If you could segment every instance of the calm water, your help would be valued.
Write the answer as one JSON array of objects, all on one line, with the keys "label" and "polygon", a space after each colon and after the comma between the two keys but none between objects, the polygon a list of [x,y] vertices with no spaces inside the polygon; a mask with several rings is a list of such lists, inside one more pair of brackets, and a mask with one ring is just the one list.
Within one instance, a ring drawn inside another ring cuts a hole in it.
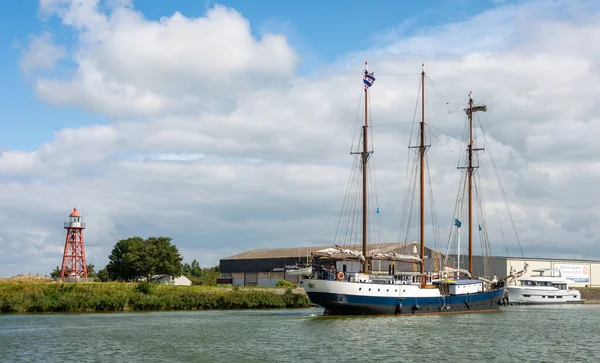
[{"label": "calm water", "polygon": [[216,311],[129,313],[0,315],[0,361],[5,362],[118,362],[291,362],[295,361],[348,362],[360,361],[413,362],[445,361],[452,362],[515,362],[519,361],[546,362],[600,362],[600,304],[562,307],[508,307],[497,313],[463,314],[442,316],[398,317],[321,317],[322,309],[251,311]]}]

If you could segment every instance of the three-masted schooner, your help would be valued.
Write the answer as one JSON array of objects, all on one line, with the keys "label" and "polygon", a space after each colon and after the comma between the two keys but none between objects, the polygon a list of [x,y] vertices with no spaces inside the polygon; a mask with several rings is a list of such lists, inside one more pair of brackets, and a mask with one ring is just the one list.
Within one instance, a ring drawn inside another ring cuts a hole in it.
[{"label": "three-masted schooner", "polygon": [[[313,253],[313,267],[310,275],[304,276],[300,281],[300,286],[304,288],[311,302],[324,308],[324,315],[403,314],[420,314],[494,311],[499,309],[505,291],[504,280],[490,279],[473,276],[472,251],[472,179],[475,168],[473,154],[476,150],[473,140],[473,113],[486,110],[486,106],[475,106],[471,97],[465,110],[469,120],[469,140],[467,148],[468,157],[466,167],[469,198],[468,216],[469,264],[467,269],[458,269],[445,265],[436,272],[426,272],[425,267],[425,191],[425,155],[428,147],[425,143],[425,71],[421,71],[421,120],[419,124],[418,146],[409,146],[417,150],[419,165],[419,247],[412,255],[393,252],[374,254],[369,254],[368,233],[368,202],[367,179],[368,164],[371,153],[368,146],[369,124],[369,91],[375,80],[374,72],[369,74],[366,61],[363,79],[364,88],[365,114],[361,138],[362,150],[356,152],[362,174],[362,251],[338,245]],[[371,271],[373,261],[381,259],[419,265],[421,270],[416,272],[391,271],[387,274],[375,273]],[[323,268],[318,259],[327,260],[338,259],[360,261],[362,266],[361,272],[346,272]],[[462,278],[455,278],[455,274],[463,274]]]}]

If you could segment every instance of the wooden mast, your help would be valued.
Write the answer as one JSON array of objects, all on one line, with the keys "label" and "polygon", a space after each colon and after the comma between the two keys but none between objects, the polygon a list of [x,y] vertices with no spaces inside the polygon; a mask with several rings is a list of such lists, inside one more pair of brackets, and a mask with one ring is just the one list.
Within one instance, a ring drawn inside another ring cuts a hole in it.
[{"label": "wooden mast", "polygon": [[424,181],[425,177],[424,168],[424,158],[426,150],[425,141],[425,125],[424,121],[425,113],[425,93],[424,89],[425,85],[425,79],[424,64],[422,65],[421,80],[421,89],[422,93],[421,96],[422,104],[420,128],[420,141],[419,148],[420,170],[420,250],[421,264],[420,268],[421,278],[421,286],[424,287],[426,283],[425,272],[425,260],[424,255],[425,255],[424,232],[424,210],[425,206],[424,197]]},{"label": "wooden mast", "polygon": [[[367,162],[369,157],[368,146],[368,88],[365,88],[365,120],[363,128],[363,149],[362,153],[363,191],[363,205],[362,209],[363,215],[362,251],[364,259],[363,264],[362,262],[363,273],[368,273],[369,271],[367,259],[367,214],[368,210],[367,189],[367,182],[368,178],[367,171]],[[367,62],[365,62],[365,68],[364,73],[366,77],[368,75]]]},{"label": "wooden mast", "polygon": [[469,95],[469,133],[468,156],[468,229],[468,269],[469,273],[472,273],[472,186],[473,164],[472,156],[473,148],[472,123],[473,101],[470,93]]},{"label": "wooden mast", "polygon": [[465,110],[468,116],[469,122],[469,129],[468,158],[467,170],[468,182],[468,269],[469,273],[473,274],[472,255],[473,257],[472,248],[472,199],[472,185],[473,173],[479,167],[473,164],[473,152],[483,150],[483,148],[474,148],[473,135],[473,112],[481,111],[485,112],[487,108],[485,105],[475,106],[473,104],[472,95],[470,91],[469,96],[469,107]]}]

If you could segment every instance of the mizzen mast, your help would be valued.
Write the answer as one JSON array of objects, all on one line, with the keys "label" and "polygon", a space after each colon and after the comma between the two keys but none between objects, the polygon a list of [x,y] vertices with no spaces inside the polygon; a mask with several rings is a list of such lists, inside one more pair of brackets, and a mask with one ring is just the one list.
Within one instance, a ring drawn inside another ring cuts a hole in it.
[{"label": "mizzen mast", "polygon": [[462,168],[467,168],[468,188],[468,255],[469,253],[468,262],[468,269],[469,273],[473,274],[472,257],[473,256],[472,249],[472,205],[473,203],[472,198],[473,176],[474,172],[478,167],[478,165],[474,165],[473,154],[476,151],[485,150],[482,148],[474,148],[473,133],[473,113],[481,111],[486,112],[487,106],[483,105],[473,106],[472,94],[470,91],[469,96],[469,104],[465,111],[467,113],[469,121],[469,141],[467,151],[467,166]]}]

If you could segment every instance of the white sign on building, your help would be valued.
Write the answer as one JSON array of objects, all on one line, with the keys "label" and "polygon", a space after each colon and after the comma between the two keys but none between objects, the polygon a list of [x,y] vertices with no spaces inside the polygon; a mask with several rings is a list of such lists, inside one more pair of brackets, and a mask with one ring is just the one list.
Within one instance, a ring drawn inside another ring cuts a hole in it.
[{"label": "white sign on building", "polygon": [[580,264],[558,263],[553,263],[553,268],[560,269],[563,277],[572,281],[577,282],[589,283],[590,279],[590,268],[589,264]]}]

